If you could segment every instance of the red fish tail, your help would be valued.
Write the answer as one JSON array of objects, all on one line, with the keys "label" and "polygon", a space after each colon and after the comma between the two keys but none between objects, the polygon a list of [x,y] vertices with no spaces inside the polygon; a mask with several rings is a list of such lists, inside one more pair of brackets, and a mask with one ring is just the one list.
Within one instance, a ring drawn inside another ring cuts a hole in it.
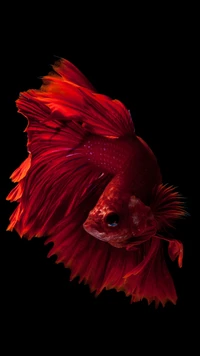
[{"label": "red fish tail", "polygon": [[59,219],[67,215],[88,193],[89,189],[93,189],[97,180],[103,192],[103,181],[98,178],[103,172],[88,163],[81,154],[79,147],[86,135],[93,133],[99,135],[117,137],[129,134],[134,134],[134,127],[128,110],[120,102],[96,93],[92,86],[80,71],[67,61],[61,58],[53,67],[54,72],[49,74],[43,78],[43,84],[40,90],[30,90],[21,94],[17,102],[18,111],[28,119],[28,125],[26,129],[28,137],[28,145],[29,158],[12,175],[15,181],[21,179],[17,187],[9,194],[7,199],[17,201],[19,205],[18,219],[11,218],[11,224],[20,234],[30,238],[35,235],[40,236],[50,233],[57,224]]},{"label": "red fish tail", "polygon": [[[98,176],[100,172],[95,172],[92,176],[91,169],[87,163],[76,148],[80,145],[84,137],[88,134],[82,126],[77,122],[67,121],[61,115],[57,117],[52,117],[52,113],[50,109],[36,98],[34,90],[26,93],[22,93],[20,97],[17,101],[18,110],[28,119],[28,125],[26,129],[28,136],[28,146],[29,156],[11,176],[12,182],[18,182],[17,186],[8,194],[7,199],[11,201],[17,201],[19,204],[15,211],[10,218],[10,223],[8,230],[16,229],[20,235],[26,236],[31,239],[34,235],[41,236],[48,233],[52,227],[56,225],[59,216],[64,216],[78,201],[81,197],[85,188],[83,184],[84,176],[86,185]],[[81,170],[83,176],[75,174],[77,167]]]}]

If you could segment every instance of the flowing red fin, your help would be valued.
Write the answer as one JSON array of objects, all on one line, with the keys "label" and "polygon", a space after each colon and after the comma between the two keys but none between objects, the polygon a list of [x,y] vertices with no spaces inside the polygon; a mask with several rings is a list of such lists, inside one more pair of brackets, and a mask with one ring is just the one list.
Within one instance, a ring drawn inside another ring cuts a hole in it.
[{"label": "flowing red fin", "polygon": [[[70,65],[63,75],[63,69],[66,64],[62,60],[52,67],[56,73],[51,73],[43,78],[43,84],[40,90],[28,92],[32,95],[36,95],[37,99],[46,104],[56,116],[60,115],[64,116],[66,120],[71,119],[78,121],[82,121],[84,126],[89,132],[100,135],[112,137],[114,138],[127,135],[134,135],[134,126],[131,118],[130,113],[120,101],[111,99],[104,95],[98,94],[93,91],[80,80],[80,81],[74,78],[74,71],[70,72],[71,68]],[[75,83],[71,81],[75,79]]]},{"label": "flowing red fin", "polygon": [[[55,232],[47,239],[46,243],[53,242],[55,246],[49,251],[49,256],[57,254],[57,263],[63,262],[66,267],[71,269],[71,280],[79,275],[79,282],[84,281],[97,296],[103,289],[115,289],[118,291],[124,291],[127,296],[131,296],[133,302],[142,300],[143,298],[147,299],[148,303],[155,301],[157,306],[160,302],[164,306],[168,300],[175,304],[177,297],[173,282],[165,263],[161,243],[159,239],[153,240],[151,247],[148,242],[142,247],[136,251],[130,251],[128,252],[124,249],[117,249],[108,244],[98,240],[86,233],[82,226],[87,216],[87,212],[80,206],[64,219]],[[91,207],[89,203],[88,209],[89,211]],[[129,273],[135,271],[134,273]]]},{"label": "flowing red fin", "polygon": [[147,249],[145,248],[149,245],[148,241],[144,246],[144,257],[143,261],[138,264],[135,268],[124,276],[126,282],[127,288],[130,292],[132,296],[132,301],[138,301],[144,298],[148,301],[149,305],[153,301],[155,301],[156,308],[160,303],[165,307],[166,302],[170,301],[174,304],[176,304],[177,296],[173,281],[171,276],[166,265],[165,259],[164,257],[162,243],[159,239],[153,238],[151,242],[151,246]]},{"label": "flowing red fin", "polygon": [[124,277],[126,279],[132,275],[136,275],[140,273],[147,266],[149,262],[155,254],[155,253],[157,249],[157,244],[155,238],[152,241],[151,245],[149,249],[148,253],[140,263],[126,274]]},{"label": "flowing red fin", "polygon": [[183,257],[183,244],[179,241],[175,240],[171,240],[170,242],[169,240],[168,252],[171,259],[173,262],[177,257],[178,259],[178,265],[181,269],[182,265]]},{"label": "flowing red fin", "polygon": [[54,71],[58,74],[63,78],[63,80],[71,82],[79,86],[81,86],[89,89],[95,92],[95,90],[91,83],[88,80],[74,65],[67,60],[62,58],[61,58],[55,62],[53,66]]},{"label": "flowing red fin", "polygon": [[31,158],[30,153],[29,155],[26,159],[26,160],[22,162],[22,163],[12,174],[10,178],[14,183],[17,182],[18,182],[23,179],[26,175],[30,167],[31,163]]},{"label": "flowing red fin", "polygon": [[107,179],[111,179],[108,174],[103,176],[100,168],[96,168],[92,165],[83,157],[79,148],[87,133],[80,123],[71,121],[63,121],[62,115],[52,119],[51,110],[45,104],[40,102],[35,96],[28,93],[23,93],[18,100],[17,104],[19,111],[25,115],[28,119],[28,125],[26,130],[28,135],[28,148],[31,153],[31,160],[30,157],[13,173],[12,178],[16,181],[20,181],[19,185],[8,195],[8,199],[12,200],[16,200],[20,203],[15,212],[11,217],[9,226],[11,229],[15,228],[21,236],[30,237],[47,235],[54,229],[61,219],[72,211],[87,195],[94,186]]},{"label": "flowing red fin", "polygon": [[157,187],[156,187],[153,193],[152,201],[151,206],[150,204],[153,213],[161,229],[162,228],[169,227],[173,227],[173,225],[174,221],[184,217],[187,214],[185,208],[184,209],[184,204],[182,196],[177,192],[176,191],[174,187],[161,184]]},{"label": "flowing red fin", "polygon": [[168,242],[168,252],[169,256],[172,261],[175,261],[176,257],[178,260],[178,264],[179,268],[181,268],[183,263],[183,252],[184,248],[183,247],[183,243],[180,241],[172,239],[174,238],[167,237],[161,236],[163,235],[158,235],[157,237]]},{"label": "flowing red fin", "polygon": [[182,242],[176,240],[170,237],[169,231],[166,235],[167,228],[174,228],[174,222],[179,219],[184,217],[189,213],[185,210],[183,197],[176,191],[174,187],[161,184],[154,189],[151,206],[153,213],[158,225],[157,237],[163,240],[166,240],[169,244],[168,249],[169,256],[173,262],[177,257],[178,261],[178,265],[181,269],[183,258],[183,246]]},{"label": "flowing red fin", "polygon": [[22,197],[24,186],[23,181],[20,181],[11,191],[6,198],[6,200],[10,200],[11,202],[16,201],[20,201],[18,200]]},{"label": "flowing red fin", "polygon": [[[17,223],[18,223],[19,220],[20,222],[21,213],[22,215],[23,210],[20,203],[19,204],[10,217],[10,222],[7,228],[7,231],[11,231],[15,228]],[[20,233],[19,235],[21,236]]]}]

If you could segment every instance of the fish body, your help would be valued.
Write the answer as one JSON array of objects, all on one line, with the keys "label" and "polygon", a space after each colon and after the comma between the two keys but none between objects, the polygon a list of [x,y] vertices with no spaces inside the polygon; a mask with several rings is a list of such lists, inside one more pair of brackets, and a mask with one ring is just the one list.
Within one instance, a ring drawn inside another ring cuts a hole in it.
[{"label": "fish body", "polygon": [[[153,188],[161,183],[161,176],[158,164],[153,153],[140,137],[134,136],[132,137],[126,137],[122,139],[109,139],[99,140],[94,136],[94,144],[91,138],[88,143],[84,145],[89,160],[96,165],[104,170],[114,175],[114,177],[105,189],[94,209],[89,214],[88,218],[84,224],[85,230],[99,239],[110,243],[116,247],[122,247],[130,239],[133,246],[133,237],[140,236],[139,240],[135,239],[135,244],[144,242],[142,236],[142,228],[145,232],[152,229],[152,225],[157,225],[150,208],[142,202],[147,202],[150,198],[149,193],[152,193]],[[111,214],[115,214],[120,220],[116,226],[108,225],[105,220]],[[139,175],[142,179],[137,179]],[[99,144],[101,148],[98,150]],[[148,235],[151,237],[152,233]]]},{"label": "fish body", "polygon": [[142,199],[147,200],[149,194],[152,190],[154,186],[160,184],[162,181],[160,170],[155,156],[149,147],[140,137],[135,135],[131,136],[127,136],[120,138],[111,139],[106,137],[92,136],[85,141],[83,145],[83,153],[91,163],[109,173],[115,175],[123,171],[126,165],[126,172],[123,177],[124,186],[128,186],[132,192]]},{"label": "fish body", "polygon": [[131,296],[131,302],[147,299],[148,303],[155,301],[156,305],[160,303],[164,306],[168,300],[176,304],[177,297],[172,278],[168,271],[163,254],[163,245],[168,243],[168,253],[172,260],[178,259],[178,266],[182,267],[183,247],[181,242],[173,239],[168,231],[173,225],[175,220],[184,216],[185,212],[180,196],[173,188],[164,184],[156,157],[148,145],[135,132],[135,128],[129,110],[119,101],[98,93],[78,69],[69,62],[63,59],[54,64],[52,72],[43,78],[43,86],[38,90],[29,90],[21,94],[17,102],[18,111],[28,119],[28,125],[26,129],[28,138],[27,143],[28,157],[12,175],[11,179],[17,184],[6,198],[11,201],[17,201],[18,205],[10,218],[9,231],[15,229],[21,237],[29,238],[47,236],[46,243],[54,242],[48,256],[57,255],[57,263],[61,262],[71,270],[71,278],[78,276],[80,281],[84,280],[97,295],[104,289],[114,288],[118,291],[124,291],[127,296]]}]

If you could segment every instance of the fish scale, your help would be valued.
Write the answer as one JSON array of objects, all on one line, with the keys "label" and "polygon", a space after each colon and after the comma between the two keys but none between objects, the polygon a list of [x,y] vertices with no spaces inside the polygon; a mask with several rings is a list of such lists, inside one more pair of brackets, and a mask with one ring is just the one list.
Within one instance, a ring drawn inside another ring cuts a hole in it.
[{"label": "fish scale", "polygon": [[92,135],[83,143],[82,152],[87,158],[90,162],[110,173],[113,174],[120,172],[124,165],[130,152],[133,152],[134,146],[134,137],[127,137],[111,139],[110,138],[94,135]]}]

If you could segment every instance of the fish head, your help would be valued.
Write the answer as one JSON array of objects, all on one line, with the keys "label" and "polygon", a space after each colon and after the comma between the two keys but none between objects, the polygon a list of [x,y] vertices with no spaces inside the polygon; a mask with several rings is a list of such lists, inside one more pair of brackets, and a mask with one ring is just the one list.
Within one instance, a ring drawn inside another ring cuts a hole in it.
[{"label": "fish head", "polygon": [[90,235],[100,240],[108,243],[115,247],[128,247],[138,245],[149,239],[156,234],[157,228],[157,224],[150,207],[146,206],[142,201],[135,196],[126,196],[115,195],[112,200],[104,196],[100,198],[96,205],[89,213],[87,220],[84,222],[83,227]]}]

